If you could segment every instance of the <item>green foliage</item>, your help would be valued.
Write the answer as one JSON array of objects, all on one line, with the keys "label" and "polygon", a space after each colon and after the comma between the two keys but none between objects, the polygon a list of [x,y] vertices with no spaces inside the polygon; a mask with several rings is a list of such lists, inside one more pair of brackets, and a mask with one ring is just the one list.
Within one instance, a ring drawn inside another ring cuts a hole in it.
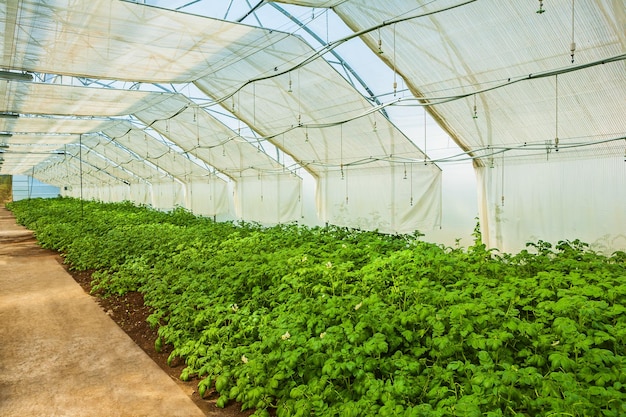
[{"label": "green foliage", "polygon": [[94,287],[109,294],[140,290],[153,313],[147,321],[159,330],[155,349],[172,344],[171,361],[178,356],[186,361],[181,379],[198,378],[201,396],[213,385],[219,394],[218,407],[235,400],[262,417],[275,408],[277,416],[617,416],[626,415],[626,255],[622,251],[605,258],[580,241],[562,241],[553,246],[541,240],[515,256],[486,249],[480,240],[480,229],[475,229],[475,244],[468,248],[447,248],[419,241],[416,236],[388,236],[333,227],[315,229],[286,224],[266,229],[254,224],[215,223],[178,209],[168,214],[128,204],[98,204],[65,198],[11,203],[9,207],[21,223],[34,230],[43,246],[61,251],[72,268],[95,270]]}]

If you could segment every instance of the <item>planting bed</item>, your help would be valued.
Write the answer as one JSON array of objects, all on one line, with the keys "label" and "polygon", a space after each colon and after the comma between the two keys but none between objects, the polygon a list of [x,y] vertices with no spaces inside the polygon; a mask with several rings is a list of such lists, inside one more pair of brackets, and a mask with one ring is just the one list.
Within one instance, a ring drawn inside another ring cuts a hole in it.
[{"label": "planting bed", "polygon": [[[536,242],[515,256],[485,249],[477,227],[472,247],[444,247],[420,241],[418,236],[388,236],[339,228],[308,228],[290,224],[267,228],[249,224],[216,223],[181,210],[164,213],[127,204],[103,204],[65,199],[14,203],[10,206],[19,221],[34,231],[42,246],[62,252],[65,263],[78,272],[93,270],[93,290],[122,302],[104,308],[133,327],[145,319],[156,333],[153,348],[174,367],[183,381],[197,381],[198,396],[214,399],[217,406],[242,408],[260,416],[416,416],[626,416],[626,253],[619,252],[606,256],[593,252],[582,241]],[[124,319],[125,306],[142,298],[151,311],[143,310],[142,319]],[[144,341],[148,352],[155,333]]]},{"label": "planting bed", "polygon": [[185,382],[179,379],[180,374],[185,364],[181,360],[168,365],[167,360],[172,347],[167,344],[160,353],[155,351],[154,344],[158,336],[156,329],[150,327],[146,319],[151,313],[151,309],[144,304],[142,293],[132,291],[123,295],[114,295],[103,297],[99,293],[92,293],[91,276],[93,271],[78,271],[70,269],[67,264],[63,264],[63,259],[59,256],[59,261],[79,285],[88,293],[96,297],[99,305],[142,350],[172,378],[178,381],[196,404],[208,417],[242,417],[251,415],[253,411],[241,411],[237,403],[232,403],[229,407],[222,409],[215,406],[218,395],[215,391],[207,393],[202,399],[197,392],[197,381],[193,380]]}]

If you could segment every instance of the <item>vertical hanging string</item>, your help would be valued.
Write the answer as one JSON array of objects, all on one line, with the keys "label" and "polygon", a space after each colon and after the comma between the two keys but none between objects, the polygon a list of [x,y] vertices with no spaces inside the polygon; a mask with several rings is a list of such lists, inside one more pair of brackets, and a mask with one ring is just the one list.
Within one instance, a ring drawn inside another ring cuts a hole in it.
[{"label": "vertical hanging string", "polygon": [[330,43],[329,42],[329,10],[331,9],[326,9],[325,19],[326,21],[326,44]]},{"label": "vertical hanging string", "polygon": [[380,29],[379,27],[378,32],[378,52],[379,54],[383,54],[384,53],[382,49],[382,41]]},{"label": "vertical hanging string", "polygon": [[394,24],[393,26],[393,53],[392,51],[393,57],[392,56],[393,64],[393,93],[394,97],[396,96],[397,92],[397,78],[396,57],[396,28]]},{"label": "vertical hanging string", "polygon": [[424,126],[424,151],[423,149],[424,157],[424,163],[426,166],[426,160],[427,156],[426,152],[427,152],[427,130],[426,121],[426,106],[423,106],[424,118],[424,122],[423,120]]},{"label": "vertical hanging string", "polygon": [[555,142],[554,140],[555,147],[555,151],[559,152],[558,151],[559,142],[558,133],[558,128],[559,122],[558,118],[559,114],[558,99],[559,99],[558,94],[558,74],[556,74],[555,77]]},{"label": "vertical hanging string", "polygon": [[502,155],[502,159],[501,178],[501,202],[502,208],[504,205],[504,199],[505,201],[504,192],[505,170],[505,155],[503,151]]},{"label": "vertical hanging string", "polygon": [[410,206],[413,206],[413,198],[414,200],[413,191],[413,164],[410,164]]},{"label": "vertical hanging string", "polygon": [[34,181],[35,167],[34,165],[33,165],[29,182],[28,191],[28,200],[30,200],[32,195],[32,190]]},{"label": "vertical hanging string", "polygon": [[301,95],[301,91],[300,78],[300,74],[298,70],[296,70],[297,91],[298,107],[298,126],[302,126],[302,109],[301,102],[302,104]]},{"label": "vertical hanging string", "polygon": [[200,147],[200,139],[199,126],[199,122],[197,112],[198,112],[198,108],[196,105],[194,108],[194,121],[196,124],[197,145],[197,147]]},{"label": "vertical hanging string", "polygon": [[80,186],[80,190],[81,212],[81,222],[83,221],[84,217],[83,193],[83,177],[82,156],[82,134],[80,134],[79,137],[79,168]]},{"label": "vertical hanging string", "polygon": [[253,129],[256,125],[256,83],[253,83],[252,85],[253,101],[252,105],[253,104],[252,108],[253,112],[253,119],[252,117],[253,123],[252,121]]},{"label": "vertical hanging string", "polygon": [[342,181],[344,179],[343,160],[343,124],[340,124],[340,165],[341,177]]},{"label": "vertical hanging string", "polygon": [[[241,136],[241,118],[239,117],[237,117],[238,127],[237,132],[238,136]],[[240,111],[241,111],[240,100],[240,95],[238,91],[237,96],[237,110]]]},{"label": "vertical hanging string", "polygon": [[476,96],[476,94],[474,94],[473,100],[474,98],[473,109],[473,119],[477,119],[478,118],[477,113]]},{"label": "vertical hanging string", "polygon": [[575,2],[576,1],[572,0],[572,28],[571,35],[572,33],[571,40],[570,50],[571,60],[572,65],[576,59],[574,59],[576,47],[575,38]]}]

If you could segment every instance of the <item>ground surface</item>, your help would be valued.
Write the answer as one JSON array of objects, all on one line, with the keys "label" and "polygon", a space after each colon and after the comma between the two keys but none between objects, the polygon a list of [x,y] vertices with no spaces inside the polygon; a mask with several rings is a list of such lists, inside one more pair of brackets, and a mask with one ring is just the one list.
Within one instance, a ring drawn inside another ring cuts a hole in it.
[{"label": "ground surface", "polygon": [[3,417],[46,416],[107,416],[111,417],[150,416],[247,416],[251,412],[241,413],[236,403],[223,410],[215,407],[216,394],[210,393],[202,400],[196,392],[197,381],[183,382],[178,379],[183,364],[170,368],[166,363],[168,351],[158,354],[154,351],[155,332],[145,323],[148,312],[139,293],[105,299],[88,295],[90,288],[90,274],[85,272],[69,274],[59,254],[38,247],[31,232],[17,225],[11,213],[1,207],[0,212],[0,349],[0,413]]}]

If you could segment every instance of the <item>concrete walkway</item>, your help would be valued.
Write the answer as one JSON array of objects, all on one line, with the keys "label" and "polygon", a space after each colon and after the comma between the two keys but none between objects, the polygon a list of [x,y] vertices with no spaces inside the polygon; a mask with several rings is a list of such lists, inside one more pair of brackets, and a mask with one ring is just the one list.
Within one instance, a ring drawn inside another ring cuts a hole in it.
[{"label": "concrete walkway", "polygon": [[170,377],[163,372],[100,308],[64,270],[58,263],[53,253],[38,247],[31,232],[16,224],[10,212],[0,206],[0,417],[48,416],[101,416],[112,417],[167,416],[204,417],[203,413]]}]

